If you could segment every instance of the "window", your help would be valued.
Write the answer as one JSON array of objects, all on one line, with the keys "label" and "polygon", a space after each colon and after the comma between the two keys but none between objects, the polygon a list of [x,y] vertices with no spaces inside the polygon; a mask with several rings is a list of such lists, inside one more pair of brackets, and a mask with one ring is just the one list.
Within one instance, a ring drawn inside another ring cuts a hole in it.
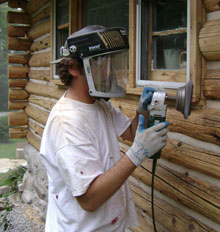
[{"label": "window", "polygon": [[92,25],[101,25],[107,27],[125,27],[128,33],[129,17],[129,0],[110,0],[112,1],[104,0],[99,1],[95,0],[85,0],[83,1],[82,2],[82,24],[83,26]]},{"label": "window", "polygon": [[177,88],[185,84],[185,83],[190,76],[190,31],[190,0],[154,0],[150,1],[144,0],[137,0],[136,13],[136,72],[136,84],[142,86],[150,83],[153,84],[169,88]]},{"label": "window", "polygon": [[[60,47],[63,46],[69,34],[69,0],[54,0],[53,19],[54,19],[53,24],[53,60],[61,58],[60,57]],[[56,67],[54,64],[53,71],[53,75],[54,79],[57,79],[58,77],[56,74]]]}]

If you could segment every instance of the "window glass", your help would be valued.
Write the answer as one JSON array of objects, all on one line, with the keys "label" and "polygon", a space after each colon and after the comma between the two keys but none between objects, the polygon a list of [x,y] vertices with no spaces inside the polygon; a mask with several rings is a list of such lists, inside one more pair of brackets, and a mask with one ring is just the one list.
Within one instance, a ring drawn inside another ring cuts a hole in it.
[{"label": "window glass", "polygon": [[125,27],[128,33],[129,17],[129,0],[110,0],[112,1],[104,0],[84,0],[83,2],[82,0],[83,17],[82,22],[83,26],[92,25],[101,25],[107,27]]}]

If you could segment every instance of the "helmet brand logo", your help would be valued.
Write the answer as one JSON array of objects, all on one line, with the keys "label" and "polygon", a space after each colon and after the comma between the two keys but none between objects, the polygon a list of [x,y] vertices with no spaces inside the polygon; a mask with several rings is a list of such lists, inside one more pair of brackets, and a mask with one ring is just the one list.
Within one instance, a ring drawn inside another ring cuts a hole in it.
[{"label": "helmet brand logo", "polygon": [[99,50],[101,45],[99,43],[98,45],[92,46],[89,47],[89,51]]}]

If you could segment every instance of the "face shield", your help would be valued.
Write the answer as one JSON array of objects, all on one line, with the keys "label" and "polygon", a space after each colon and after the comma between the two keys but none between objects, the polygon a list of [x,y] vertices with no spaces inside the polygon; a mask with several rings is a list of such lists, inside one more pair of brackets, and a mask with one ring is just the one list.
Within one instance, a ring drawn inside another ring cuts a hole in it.
[{"label": "face shield", "polygon": [[104,97],[119,97],[125,95],[126,91],[127,78],[128,70],[128,62],[127,51],[118,51],[120,52],[115,52],[87,58],[83,59],[84,67],[87,80],[89,88],[89,92],[91,96]]}]

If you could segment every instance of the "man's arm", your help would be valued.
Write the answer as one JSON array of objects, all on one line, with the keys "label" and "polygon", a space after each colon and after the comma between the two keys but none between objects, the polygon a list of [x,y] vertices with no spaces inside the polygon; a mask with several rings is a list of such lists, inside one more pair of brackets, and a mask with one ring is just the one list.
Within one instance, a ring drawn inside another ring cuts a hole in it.
[{"label": "man's arm", "polygon": [[136,115],[134,119],[133,119],[131,124],[121,136],[123,139],[133,142],[135,137],[135,135],[138,125],[139,114],[140,113],[136,112]]},{"label": "man's arm", "polygon": [[87,211],[92,212],[99,208],[99,207],[117,192],[118,190],[131,174],[134,170],[136,167],[125,154],[110,170],[103,174],[97,177],[91,184],[88,189],[86,193],[80,196],[76,197],[77,200],[82,208]]}]

